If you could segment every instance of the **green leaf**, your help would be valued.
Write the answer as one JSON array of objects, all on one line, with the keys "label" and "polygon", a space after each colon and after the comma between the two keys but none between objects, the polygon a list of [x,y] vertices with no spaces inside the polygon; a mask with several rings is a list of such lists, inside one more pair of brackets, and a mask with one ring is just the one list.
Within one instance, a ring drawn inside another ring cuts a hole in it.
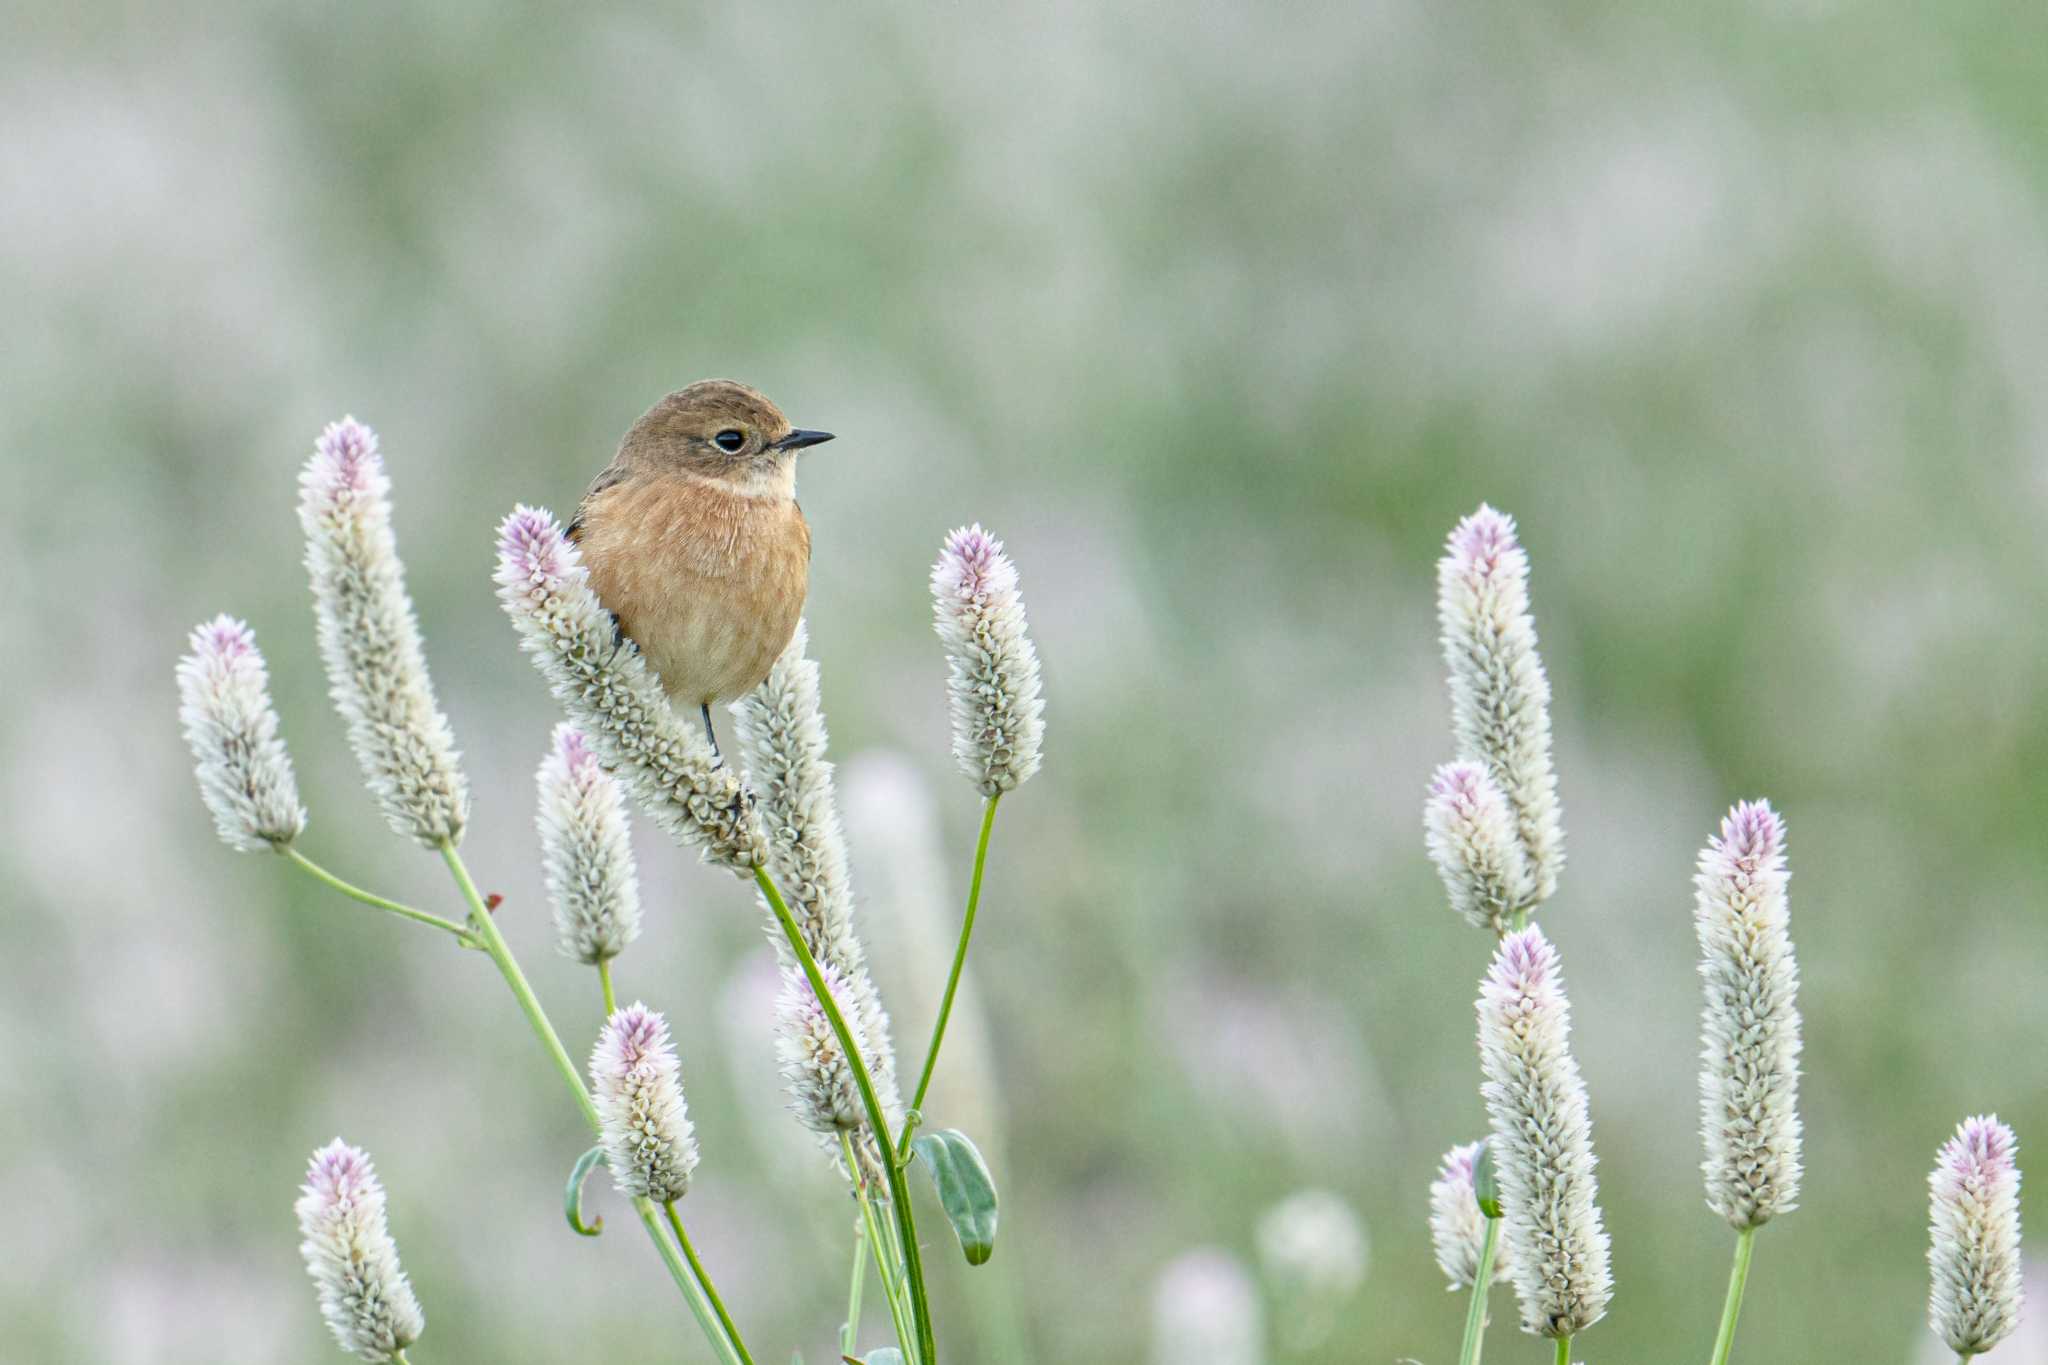
[{"label": "green leaf", "polygon": [[1489,1219],[1499,1219],[1502,1215],[1494,1160],[1490,1138],[1481,1142],[1474,1169],[1474,1189],[1476,1201],[1482,1213]]},{"label": "green leaf", "polygon": [[998,1198],[991,1174],[974,1144],[959,1130],[943,1129],[918,1137],[913,1144],[914,1153],[922,1156],[933,1180],[943,1208],[956,1234],[969,1265],[980,1266],[988,1261],[992,1253],[998,1218]]},{"label": "green leaf", "polygon": [[599,1235],[603,1227],[603,1219],[600,1214],[587,1225],[583,1222],[581,1209],[582,1187],[594,1167],[605,1162],[603,1147],[594,1146],[580,1156],[572,1169],[565,1191],[564,1211],[570,1227],[581,1236],[594,1237]]}]

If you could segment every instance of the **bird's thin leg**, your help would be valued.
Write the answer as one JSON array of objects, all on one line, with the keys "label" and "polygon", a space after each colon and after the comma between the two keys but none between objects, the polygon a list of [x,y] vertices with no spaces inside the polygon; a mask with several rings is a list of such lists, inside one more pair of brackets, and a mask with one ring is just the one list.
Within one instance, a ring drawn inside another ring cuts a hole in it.
[{"label": "bird's thin leg", "polygon": [[722,765],[722,754],[719,748],[713,728],[708,703],[703,703],[699,706],[706,736],[721,767]]}]

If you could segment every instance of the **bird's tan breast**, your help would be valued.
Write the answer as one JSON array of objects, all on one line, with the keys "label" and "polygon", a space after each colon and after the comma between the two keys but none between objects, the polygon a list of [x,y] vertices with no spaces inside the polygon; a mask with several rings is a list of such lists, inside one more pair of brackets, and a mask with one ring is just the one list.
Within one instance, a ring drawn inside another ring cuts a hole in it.
[{"label": "bird's tan breast", "polygon": [[690,705],[737,698],[759,684],[791,638],[808,590],[809,531],[793,497],[745,497],[688,476],[655,475],[625,480],[595,493],[582,508],[579,544],[595,590],[660,676],[673,701]]}]

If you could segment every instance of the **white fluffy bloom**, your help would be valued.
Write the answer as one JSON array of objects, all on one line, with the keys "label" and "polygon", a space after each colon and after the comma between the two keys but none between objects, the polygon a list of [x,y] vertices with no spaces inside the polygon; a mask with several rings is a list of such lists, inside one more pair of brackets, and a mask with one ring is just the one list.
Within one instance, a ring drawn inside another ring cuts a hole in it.
[{"label": "white fluffy bloom", "polygon": [[763,833],[735,769],[723,766],[696,725],[680,718],[634,644],[618,637],[614,621],[588,584],[588,570],[554,518],[544,510],[520,506],[501,523],[497,573],[500,599],[537,668],[603,764],[624,779],[656,822],[676,838],[698,845],[704,858],[746,877],[768,861]]},{"label": "white fluffy bloom", "polygon": [[387,1231],[384,1193],[367,1154],[337,1138],[312,1156],[307,1181],[294,1207],[302,1236],[300,1251],[316,1289],[322,1315],[341,1348],[370,1362],[388,1361],[422,1335],[425,1316],[399,1263],[397,1250]]},{"label": "white fluffy bloom", "polygon": [[1801,1125],[1797,1110],[1800,1020],[1795,1001],[1798,977],[1789,930],[1784,825],[1766,801],[1735,805],[1699,857],[1696,877],[1696,923],[1702,956],[1699,969],[1705,986],[1700,1087],[1708,1205],[1737,1229],[1754,1228],[1795,1207],[1801,1176]]},{"label": "white fluffy bloom", "polygon": [[1438,568],[1441,643],[1448,670],[1454,729],[1460,758],[1483,763],[1512,806],[1531,877],[1530,904],[1552,896],[1565,858],[1551,753],[1550,686],[1537,650],[1537,637],[1529,609],[1527,555],[1517,543],[1513,519],[1484,504],[1454,528]]},{"label": "white fluffy bloom", "polygon": [[1455,762],[1436,769],[1425,805],[1425,834],[1428,853],[1440,873],[1452,909],[1474,927],[1504,933],[1514,912],[1528,902],[1530,881],[1526,858],[1516,833],[1512,808],[1505,796],[1478,762]]},{"label": "white fluffy bloom", "polygon": [[1364,1227],[1348,1201],[1326,1189],[1305,1189],[1294,1192],[1268,1210],[1257,1225],[1256,1240],[1262,1267],[1269,1280],[1307,1297],[1326,1300],[1345,1300],[1357,1292],[1366,1276],[1368,1245]]},{"label": "white fluffy bloom", "polygon": [[600,1117],[600,1136],[616,1187],[627,1195],[664,1203],[683,1197],[699,1156],[680,1081],[679,1066],[664,1018],[637,1002],[610,1015],[594,1047],[590,1062],[592,1097]]},{"label": "white fluffy bloom", "polygon": [[[829,1139],[865,1127],[865,1112],[857,1082],[824,1009],[800,969],[782,968],[783,988],[777,1003],[778,1051],[796,1115],[805,1126]],[[854,1045],[866,1056],[867,1050],[857,1015],[850,1011],[842,980],[834,967],[821,964],[819,973],[846,1023]]]},{"label": "white fluffy bloom", "polygon": [[1001,542],[977,525],[950,533],[931,574],[936,626],[950,663],[949,691],[956,761],[987,797],[1019,787],[1039,769],[1043,731],[1039,662],[1028,634],[1016,567],[1004,552]]},{"label": "white fluffy bloom", "polygon": [[[1487,1220],[1477,1204],[1474,1173],[1483,1144],[1476,1142],[1452,1147],[1442,1157],[1439,1174],[1430,1186],[1430,1230],[1436,1259],[1453,1292],[1471,1288],[1479,1272]],[[1491,1284],[1510,1279],[1513,1256],[1503,1239],[1497,1238]]]},{"label": "white fluffy bloom", "polygon": [[390,487],[372,430],[346,417],[324,430],[301,476],[300,516],[316,611],[319,642],[334,699],[367,782],[393,830],[431,848],[460,839],[468,815],[469,795],[449,724],[436,703],[391,526]]},{"label": "white fluffy bloom", "polygon": [[639,934],[640,899],[622,791],[619,782],[603,769],[582,733],[566,722],[555,727],[549,752],[537,772],[538,806],[536,821],[541,843],[544,880],[553,909],[558,944],[564,954],[591,966],[616,956]]},{"label": "white fluffy bloom", "polygon": [[1940,1151],[1930,1178],[1931,1269],[1930,1326],[1951,1350],[1964,1356],[1989,1352],[2018,1326],[2023,1299],[2019,1202],[2020,1173],[2016,1163],[2016,1137],[1995,1115],[1967,1118]]},{"label": "white fluffy bloom", "polygon": [[1599,1213],[1586,1089],[1568,1045],[1569,1008],[1556,952],[1538,927],[1502,939],[1478,998],[1479,1043],[1506,1241],[1525,1330],[1553,1338],[1575,1335],[1599,1320],[1611,1296],[1609,1241]]},{"label": "white fluffy bloom", "polygon": [[1200,1247],[1183,1254],[1162,1269],[1152,1290],[1152,1365],[1262,1365],[1266,1359],[1264,1311],[1255,1281],[1235,1256],[1217,1247]]},{"label": "white fluffy bloom", "polygon": [[194,756],[201,795],[224,842],[238,851],[268,851],[289,846],[304,829],[306,814],[299,802],[293,769],[269,694],[266,666],[249,626],[223,614],[191,631],[191,652],[177,664],[181,723]]},{"label": "white fluffy bloom", "polygon": [[[847,1006],[863,1037],[862,1055],[887,1120],[899,1124],[901,1105],[888,1017],[867,968],[865,951],[853,927],[853,898],[820,697],[818,665],[807,657],[807,626],[800,622],[787,648],[759,687],[730,708],[769,849],[769,868],[814,959],[836,970],[834,997]],[[769,936],[784,967],[797,967],[784,934],[771,922]]]}]

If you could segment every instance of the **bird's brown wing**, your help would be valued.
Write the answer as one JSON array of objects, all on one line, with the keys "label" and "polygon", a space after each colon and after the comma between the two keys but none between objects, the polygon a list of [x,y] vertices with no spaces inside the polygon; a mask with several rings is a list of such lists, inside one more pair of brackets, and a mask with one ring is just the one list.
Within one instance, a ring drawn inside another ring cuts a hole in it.
[{"label": "bird's brown wing", "polygon": [[617,463],[610,465],[598,474],[586,490],[579,503],[577,511],[566,530],[566,536],[572,543],[580,540],[586,516],[594,499],[605,490],[623,482],[627,477],[626,471]]}]

